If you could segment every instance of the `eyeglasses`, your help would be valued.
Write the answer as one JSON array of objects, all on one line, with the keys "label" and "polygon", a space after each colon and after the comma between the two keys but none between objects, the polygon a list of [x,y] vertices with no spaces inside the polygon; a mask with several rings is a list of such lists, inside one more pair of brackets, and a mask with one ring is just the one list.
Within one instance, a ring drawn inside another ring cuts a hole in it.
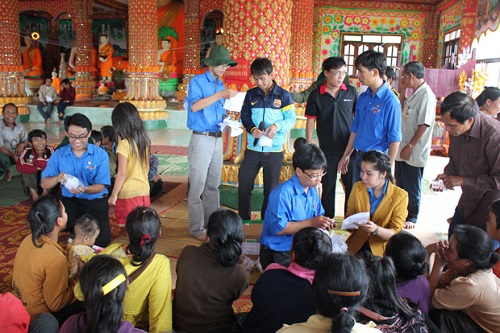
[{"label": "eyeglasses", "polygon": [[88,139],[88,133],[82,136],[80,136],[68,135],[68,139],[71,141],[75,141],[80,140],[78,141],[83,141],[87,139]]},{"label": "eyeglasses", "polygon": [[339,77],[346,76],[347,74],[347,72],[346,71],[338,72],[333,72],[332,70],[328,71],[333,75]]},{"label": "eyeglasses", "polygon": [[320,179],[328,173],[325,171],[321,174],[316,175],[312,175],[308,174],[305,170],[302,170],[304,174],[308,176],[309,178],[313,180],[318,179]]},{"label": "eyeglasses", "polygon": [[410,74],[403,74],[401,77],[401,79],[403,79],[410,76]]}]

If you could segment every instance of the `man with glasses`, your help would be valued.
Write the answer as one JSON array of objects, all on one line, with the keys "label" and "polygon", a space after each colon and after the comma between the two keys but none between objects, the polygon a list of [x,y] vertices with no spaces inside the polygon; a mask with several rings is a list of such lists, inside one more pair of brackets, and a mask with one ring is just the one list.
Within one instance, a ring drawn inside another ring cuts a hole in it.
[{"label": "man with glasses", "polygon": [[403,74],[401,78],[401,84],[404,89],[412,89],[413,93],[410,97],[405,98],[402,113],[402,139],[396,159],[395,177],[397,185],[407,191],[409,196],[408,211],[408,215],[405,228],[409,229],[413,229],[417,220],[420,204],[422,180],[425,165],[430,155],[431,149],[432,130],[435,122],[436,102],[436,97],[427,83],[424,81],[425,69],[422,63],[413,61],[406,64],[403,69]]},{"label": "man with glasses", "polygon": [[[355,88],[343,82],[346,75],[346,63],[341,57],[330,57],[325,60],[322,66],[326,81],[317,89],[312,92],[307,101],[305,115],[307,119],[306,132],[306,139],[309,144],[312,140],[314,131],[316,127],[319,145],[325,155],[327,162],[326,174],[323,178],[322,183],[323,188],[322,201],[326,216],[334,218],[335,214],[335,202],[338,163],[342,157],[348,142],[357,99],[357,93]],[[352,162],[349,162],[346,174],[340,175],[345,188],[345,197],[344,212],[346,211],[347,203],[352,187]]]},{"label": "man with glasses", "polygon": [[361,160],[364,153],[374,149],[387,153],[390,159],[393,171],[396,157],[401,139],[401,107],[398,99],[388,86],[383,79],[386,69],[386,58],[384,54],[373,50],[368,50],[357,57],[355,63],[360,83],[369,87],[366,91],[360,95],[356,104],[356,110],[354,120],[351,127],[349,141],[339,164],[339,171],[343,174],[347,173],[352,153],[355,151],[353,165],[353,183],[360,181]]},{"label": "man with glasses", "polygon": [[218,124],[222,122],[225,111],[223,107],[225,99],[232,97],[238,92],[226,89],[222,81],[226,69],[237,64],[230,56],[228,49],[220,45],[213,45],[209,57],[202,59],[209,69],[203,74],[198,75],[192,78],[189,84],[187,103],[188,114],[187,125],[192,131],[192,136],[188,148],[188,160],[189,166],[188,215],[189,233],[194,237],[202,241],[206,240],[206,232],[205,227],[208,223],[209,216],[220,207],[219,185],[221,176],[223,159],[222,142],[222,133]]},{"label": "man with glasses", "polygon": [[319,147],[314,144],[301,144],[293,154],[293,166],[295,173],[292,178],[282,183],[271,192],[268,206],[264,220],[263,230],[260,239],[260,262],[264,270],[270,263],[276,263],[287,267],[290,262],[290,251],[294,234],[303,228],[312,227],[329,230],[335,226],[331,218],[324,216],[324,212],[318,192],[318,188],[324,175],[327,164],[325,156]]},{"label": "man with glasses", "polygon": [[261,219],[264,219],[266,209],[270,192],[279,184],[283,157],[283,146],[286,142],[288,131],[295,125],[296,117],[293,101],[290,93],[279,86],[273,79],[273,64],[268,58],[257,58],[251,64],[250,71],[257,86],[247,91],[241,111],[241,120],[247,131],[247,148],[238,175],[238,208],[240,217],[244,220],[251,220],[251,197],[255,179],[261,167],[263,168],[264,188],[264,198],[261,210]]}]

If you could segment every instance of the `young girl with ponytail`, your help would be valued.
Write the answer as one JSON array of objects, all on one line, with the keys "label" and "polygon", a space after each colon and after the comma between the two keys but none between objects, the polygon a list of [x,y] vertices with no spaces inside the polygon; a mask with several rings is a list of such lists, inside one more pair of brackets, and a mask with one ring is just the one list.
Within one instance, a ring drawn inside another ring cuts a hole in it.
[{"label": "young girl with ponytail", "polygon": [[126,220],[126,230],[129,240],[129,244],[113,244],[103,250],[101,254],[109,254],[120,260],[126,271],[129,278],[129,285],[123,302],[124,312],[123,319],[130,322],[136,327],[149,332],[168,332],[172,330],[172,296],[171,292],[172,286],[171,280],[170,261],[165,255],[155,253],[155,244],[161,233],[161,223],[157,213],[154,209],[140,206],[131,211]]},{"label": "young girl with ponytail", "polygon": [[239,332],[237,321],[232,308],[233,301],[237,300],[248,286],[248,275],[242,266],[237,264],[242,252],[243,230],[241,218],[235,213],[228,210],[219,210],[211,214],[207,227],[207,242],[198,247],[192,246],[186,246],[180,254],[177,264],[177,279],[174,303],[174,327],[177,333],[188,332],[202,333],[207,332]]},{"label": "young girl with ponytail", "polygon": [[304,323],[295,324],[290,326],[286,325],[276,333],[362,333],[364,332],[369,333],[382,332],[375,328],[374,322],[369,322],[365,325],[356,322],[355,318],[357,311],[362,305],[368,294],[369,284],[369,278],[362,260],[356,257],[345,254],[329,254],[324,259],[323,263],[317,268],[313,285],[314,294],[318,310],[318,314],[313,315]]},{"label": "young girl with ponytail", "polygon": [[127,288],[127,275],[125,269],[119,261],[111,256],[107,255],[100,255],[92,258],[83,268],[80,274],[80,285],[85,301],[85,312],[71,316],[61,327],[58,333],[85,333],[89,332],[110,333],[140,333],[145,331],[134,328],[132,324],[126,321],[122,320],[123,310],[122,304]]}]

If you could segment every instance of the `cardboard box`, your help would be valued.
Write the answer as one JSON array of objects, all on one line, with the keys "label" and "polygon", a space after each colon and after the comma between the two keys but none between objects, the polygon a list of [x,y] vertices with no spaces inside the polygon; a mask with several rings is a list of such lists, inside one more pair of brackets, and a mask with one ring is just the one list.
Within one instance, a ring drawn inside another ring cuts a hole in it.
[{"label": "cardboard box", "polygon": [[243,254],[253,256],[258,256],[260,251],[260,245],[258,241],[261,235],[263,226],[263,220],[255,220],[251,221],[246,219],[243,223],[244,241],[242,245]]}]

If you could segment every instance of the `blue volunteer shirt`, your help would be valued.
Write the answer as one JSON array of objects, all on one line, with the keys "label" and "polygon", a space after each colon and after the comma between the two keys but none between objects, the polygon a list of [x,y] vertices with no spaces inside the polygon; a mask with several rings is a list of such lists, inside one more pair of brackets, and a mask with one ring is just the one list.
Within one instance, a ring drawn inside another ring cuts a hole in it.
[{"label": "blue volunteer shirt", "polygon": [[351,126],[351,132],[356,134],[354,144],[354,148],[362,152],[366,152],[370,150],[378,150],[384,152],[388,150],[390,143],[395,142],[400,142],[402,137],[401,130],[401,110],[400,103],[396,96],[384,81],[384,83],[373,96],[371,88],[369,88],[359,96],[356,106],[356,110],[354,120]]},{"label": "blue volunteer shirt", "polygon": [[192,78],[189,84],[187,102],[188,113],[187,126],[191,130],[203,132],[220,132],[220,128],[218,124],[222,121],[222,117],[226,112],[223,106],[226,99],[220,99],[209,106],[194,113],[191,108],[194,103],[199,100],[210,96],[220,91],[226,90],[220,79],[216,78],[208,70],[203,74],[198,75]]},{"label": "blue volunteer shirt", "polygon": [[321,203],[317,188],[309,188],[307,194],[305,191],[296,174],[292,178],[282,183],[273,190],[270,195],[264,221],[263,230],[259,242],[268,248],[275,251],[290,251],[292,244],[293,234],[281,235],[276,235],[286,227],[289,222],[299,222],[320,215],[324,215],[324,210]]},{"label": "blue volunteer shirt", "polygon": [[387,191],[388,184],[389,180],[387,178],[382,192],[382,193],[379,198],[376,198],[374,194],[373,188],[369,188],[367,189],[369,197],[370,205],[370,219],[374,214],[384,197]]},{"label": "blue volunteer shirt", "polygon": [[[53,177],[58,176],[62,171],[76,177],[82,182],[84,186],[88,186],[96,184],[101,184],[106,186],[110,185],[110,175],[108,154],[101,148],[92,144],[87,144],[87,149],[80,158],[75,155],[72,150],[71,143],[56,150],[49,160],[46,168],[42,173],[42,180],[46,177]],[[91,194],[86,193],[78,194],[73,194],[62,185],[62,195],[69,198],[73,197],[81,199],[93,200],[104,196],[108,194],[106,187],[102,192]]]}]

